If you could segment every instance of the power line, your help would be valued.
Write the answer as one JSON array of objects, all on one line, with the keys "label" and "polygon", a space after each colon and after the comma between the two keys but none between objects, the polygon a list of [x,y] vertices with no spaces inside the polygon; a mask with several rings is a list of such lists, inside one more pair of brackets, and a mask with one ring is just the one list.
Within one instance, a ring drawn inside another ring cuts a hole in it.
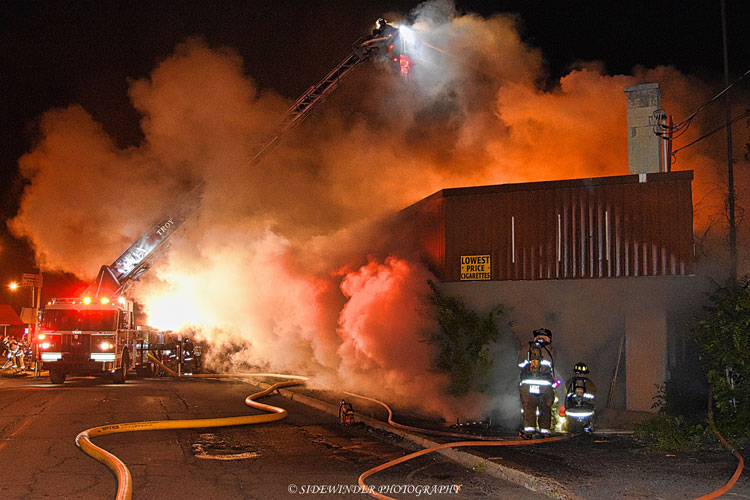
[{"label": "power line", "polygon": [[[707,133],[685,145],[672,151],[672,156],[674,157],[680,151],[710,136],[719,131],[726,129],[727,124],[723,124],[723,125]],[[750,115],[750,109],[747,109],[746,111],[733,119],[729,122],[729,126],[730,125]]]},{"label": "power line", "polygon": [[[667,137],[669,141],[677,138],[684,134],[687,130],[695,117],[709,105],[717,100],[725,94],[738,83],[750,74],[750,68],[738,78],[698,108],[686,118],[682,121],[672,126],[666,124],[666,114],[665,110],[661,109],[654,111],[654,133],[661,137]],[[688,146],[684,146],[672,152],[673,157],[677,151],[684,149]],[[690,145],[694,144],[697,140],[690,143]],[[708,134],[700,139],[707,137]]]}]

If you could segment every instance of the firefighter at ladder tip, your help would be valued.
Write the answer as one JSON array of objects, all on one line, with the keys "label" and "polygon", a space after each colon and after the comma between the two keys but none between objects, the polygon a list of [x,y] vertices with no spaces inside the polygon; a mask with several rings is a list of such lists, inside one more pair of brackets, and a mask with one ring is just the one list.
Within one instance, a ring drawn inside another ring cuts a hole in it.
[{"label": "firefighter at ladder tip", "polygon": [[518,366],[521,370],[520,377],[520,396],[522,408],[522,437],[529,439],[539,436],[546,436],[550,434],[552,422],[552,407],[555,397],[555,389],[561,382],[555,378],[554,367],[554,353],[551,343],[552,334],[549,329],[543,328],[533,331],[533,340],[529,341],[527,350],[521,353],[521,360]]}]

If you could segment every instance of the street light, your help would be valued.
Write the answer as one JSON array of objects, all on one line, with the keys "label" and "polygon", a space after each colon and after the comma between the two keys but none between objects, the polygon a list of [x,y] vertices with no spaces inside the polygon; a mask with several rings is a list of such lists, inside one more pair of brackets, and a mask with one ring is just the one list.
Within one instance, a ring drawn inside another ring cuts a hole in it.
[{"label": "street light", "polygon": [[14,308],[14,300],[15,296],[14,292],[19,288],[19,284],[16,281],[8,283],[8,287],[11,293],[10,294],[10,299],[9,301],[11,308]]}]

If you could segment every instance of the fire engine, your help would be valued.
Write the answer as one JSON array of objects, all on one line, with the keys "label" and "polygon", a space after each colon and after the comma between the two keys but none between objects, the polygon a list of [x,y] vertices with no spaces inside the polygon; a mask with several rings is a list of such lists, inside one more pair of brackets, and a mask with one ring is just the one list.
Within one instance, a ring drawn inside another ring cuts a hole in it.
[{"label": "fire engine", "polygon": [[[43,369],[48,369],[51,383],[63,384],[68,374],[111,374],[113,383],[125,383],[129,369],[133,369],[142,374],[152,373],[152,367],[145,353],[157,344],[149,344],[148,335],[135,325],[133,302],[125,296],[129,289],[168,246],[167,239],[197,211],[203,189],[199,184],[183,197],[168,214],[159,219],[147,232],[111,264],[102,266],[96,280],[82,296],[74,298],[57,298],[49,301],[42,314],[41,328],[35,339],[37,358]],[[357,40],[348,56],[315,85],[311,87],[291,105],[271,132],[258,138],[251,151],[250,165],[256,164],[276,147],[285,133],[303,121],[317,103],[334,90],[343,78],[362,62],[374,60],[384,61],[406,78],[411,68],[411,62],[406,53],[406,39],[400,35],[400,30],[380,18],[370,35]]]},{"label": "fire engine", "polygon": [[122,297],[112,300],[103,296],[96,300],[88,296],[79,299],[73,298],[54,298],[46,305],[37,337],[38,356],[43,368],[49,370],[50,382],[57,384],[63,384],[68,374],[80,375],[111,374],[113,383],[124,383],[131,368],[136,368],[137,352],[137,344],[142,344],[140,333],[134,326],[133,303]]}]

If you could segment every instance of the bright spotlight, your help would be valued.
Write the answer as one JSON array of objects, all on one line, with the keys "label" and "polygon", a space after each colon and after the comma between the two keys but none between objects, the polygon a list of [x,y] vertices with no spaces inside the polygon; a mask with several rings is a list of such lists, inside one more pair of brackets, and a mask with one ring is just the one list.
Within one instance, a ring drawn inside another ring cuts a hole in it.
[{"label": "bright spotlight", "polygon": [[416,39],[414,31],[410,28],[406,26],[400,26],[399,29],[399,34],[403,41],[408,44],[413,44]]}]

